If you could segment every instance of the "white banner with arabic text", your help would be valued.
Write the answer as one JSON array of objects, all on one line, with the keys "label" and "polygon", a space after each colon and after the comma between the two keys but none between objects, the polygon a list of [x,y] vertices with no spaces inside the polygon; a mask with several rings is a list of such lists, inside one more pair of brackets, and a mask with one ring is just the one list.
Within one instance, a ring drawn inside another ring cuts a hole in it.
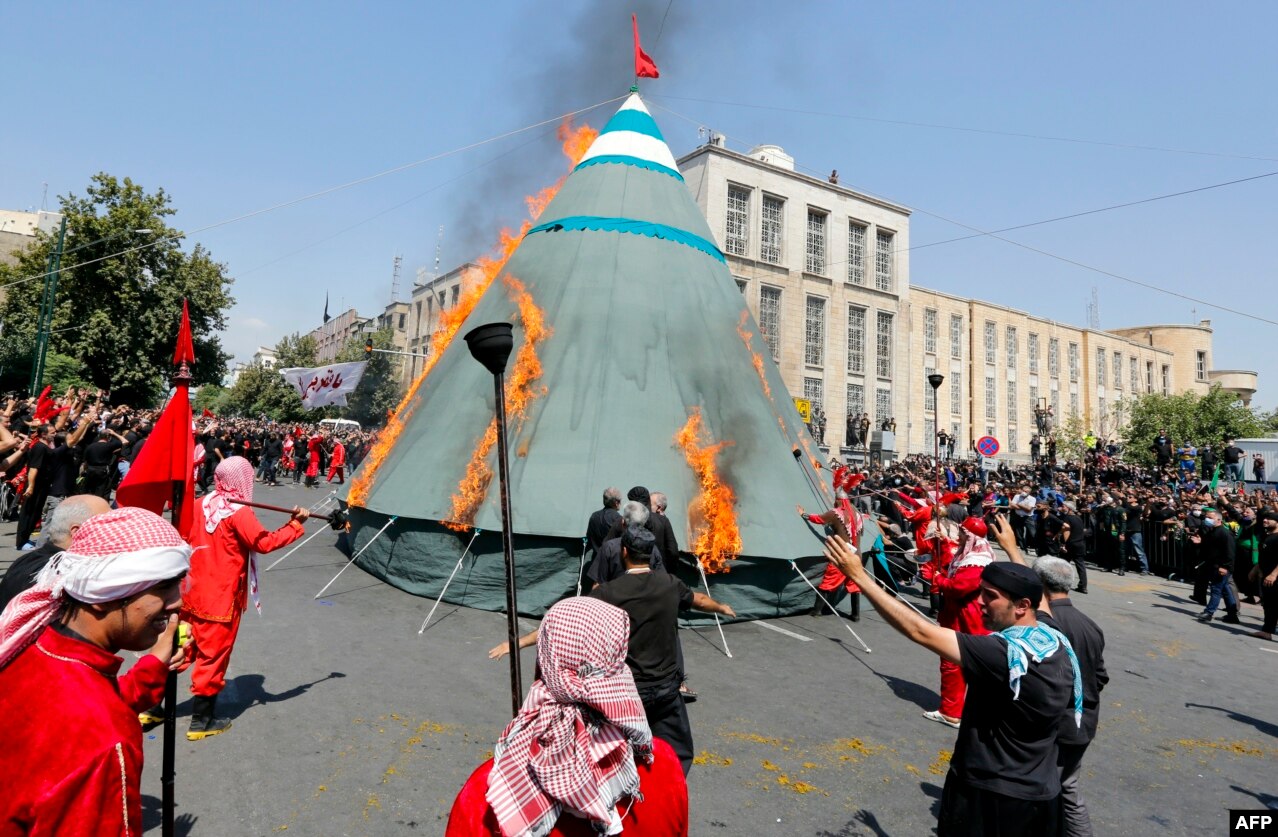
[{"label": "white banner with arabic text", "polygon": [[367,366],[367,360],[358,362],[341,363],[311,368],[284,368],[278,370],[286,380],[300,394],[304,407],[309,409],[332,405],[343,406],[347,404],[346,396],[355,390]]}]

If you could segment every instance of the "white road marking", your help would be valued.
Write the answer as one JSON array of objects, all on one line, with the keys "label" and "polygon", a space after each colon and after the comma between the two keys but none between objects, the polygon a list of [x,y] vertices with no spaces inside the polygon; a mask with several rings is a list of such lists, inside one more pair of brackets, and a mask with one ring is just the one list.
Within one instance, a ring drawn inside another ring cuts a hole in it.
[{"label": "white road marking", "polygon": [[1260,650],[1271,653],[1278,653],[1278,649],[1259,647],[1259,651]]},{"label": "white road marking", "polygon": [[770,623],[765,621],[756,621],[753,623],[760,627],[768,629],[788,636],[800,641],[812,641],[811,637],[802,635]]}]

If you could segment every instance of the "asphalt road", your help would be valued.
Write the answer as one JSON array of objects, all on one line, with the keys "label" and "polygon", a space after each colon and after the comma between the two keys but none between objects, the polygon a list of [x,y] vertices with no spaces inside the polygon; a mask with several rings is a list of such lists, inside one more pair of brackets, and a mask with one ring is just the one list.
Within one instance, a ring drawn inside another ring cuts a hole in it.
[{"label": "asphalt road", "polygon": [[[263,615],[247,612],[219,708],[235,720],[229,733],[194,743],[178,737],[179,834],[441,835],[453,797],[475,766],[485,759],[510,715],[507,667],[487,659],[485,651],[505,638],[504,616],[442,604],[424,635],[417,632],[432,602],[409,596],[351,567],[319,600],[314,596],[347,562],[325,532],[262,578]],[[869,613],[854,627],[874,651],[866,655],[836,618],[799,617],[726,626],[728,658],[713,627],[682,632],[692,684],[702,697],[689,708],[699,757],[689,779],[693,835],[929,835],[956,733],[919,715],[937,705],[938,663]],[[1185,585],[1131,575],[1121,578],[1098,571],[1077,604],[1105,629],[1111,683],[1102,696],[1101,730],[1085,758],[1082,789],[1098,834],[1227,835],[1226,810],[1278,806],[1278,645],[1244,637],[1259,626],[1260,607],[1244,605],[1242,627],[1197,624]],[[161,740],[159,729],[147,733],[144,785],[147,833],[159,834]],[[290,488],[258,489],[257,499],[286,505],[318,502],[325,492]],[[179,731],[184,733],[191,702],[182,680]],[[282,525],[284,515],[260,513],[266,526]],[[533,671],[533,650],[525,651],[525,679]],[[0,533],[10,545],[14,525],[5,524]],[[6,544],[1,565],[14,555]]]}]

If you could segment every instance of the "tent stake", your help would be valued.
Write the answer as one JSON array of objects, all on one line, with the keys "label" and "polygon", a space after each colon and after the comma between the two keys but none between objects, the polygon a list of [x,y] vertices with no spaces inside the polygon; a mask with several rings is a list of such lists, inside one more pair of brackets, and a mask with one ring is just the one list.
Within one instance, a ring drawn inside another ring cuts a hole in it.
[{"label": "tent stake", "polygon": [[338,574],[315,595],[314,599],[319,599],[322,594],[335,582],[339,576],[354,563],[373,542],[385,532],[387,528],[397,520],[397,516],[392,516],[373,538],[366,543],[338,573]]},{"label": "tent stake", "polygon": [[299,543],[269,566],[265,568],[264,572],[268,572],[288,557],[311,541],[313,539],[328,529],[322,526],[305,539]]},{"label": "tent stake", "polygon": [[576,595],[581,597],[582,591],[582,579],[584,575],[584,567],[587,544],[587,538],[582,538],[582,551],[578,578],[577,582]]},{"label": "tent stake", "polygon": [[847,629],[867,653],[872,653],[870,648],[856,633],[847,622],[842,613],[829,602],[817,587],[813,585],[809,579],[798,569],[797,565],[794,561],[790,561],[791,566],[803,581],[816,592],[817,596],[823,601],[828,608],[841,618],[842,622]]},{"label": "tent stake", "polygon": [[[718,628],[724,648],[725,655],[729,658],[733,657],[728,647],[722,626],[717,611],[714,615],[716,626]],[[708,583],[707,577],[700,559],[698,558],[697,564],[707,595],[710,596],[710,589]]]},{"label": "tent stake", "polygon": [[451,582],[457,573],[461,568],[465,559],[469,553],[472,545],[482,530],[475,529],[471,539],[462,555],[448,578],[435,603],[432,607],[418,632],[419,636],[423,634],[429,622],[439,605]]}]

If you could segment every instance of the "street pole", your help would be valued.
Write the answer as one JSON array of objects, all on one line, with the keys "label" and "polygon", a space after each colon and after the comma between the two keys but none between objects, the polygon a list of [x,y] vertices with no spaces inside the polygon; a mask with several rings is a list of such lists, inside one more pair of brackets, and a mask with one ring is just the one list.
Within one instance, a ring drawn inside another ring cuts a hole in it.
[{"label": "street pole", "polygon": [[57,244],[49,254],[40,311],[37,322],[36,344],[30,384],[30,393],[33,397],[37,395],[42,384],[48,345],[54,310],[61,260],[67,229],[67,215],[63,213]]},{"label": "street pole", "polygon": [[936,496],[934,508],[939,510],[940,486],[939,473],[939,410],[938,391],[944,380],[944,376],[935,372],[927,376],[927,380],[933,391],[933,409],[934,425],[933,429],[934,449],[934,489]]}]

